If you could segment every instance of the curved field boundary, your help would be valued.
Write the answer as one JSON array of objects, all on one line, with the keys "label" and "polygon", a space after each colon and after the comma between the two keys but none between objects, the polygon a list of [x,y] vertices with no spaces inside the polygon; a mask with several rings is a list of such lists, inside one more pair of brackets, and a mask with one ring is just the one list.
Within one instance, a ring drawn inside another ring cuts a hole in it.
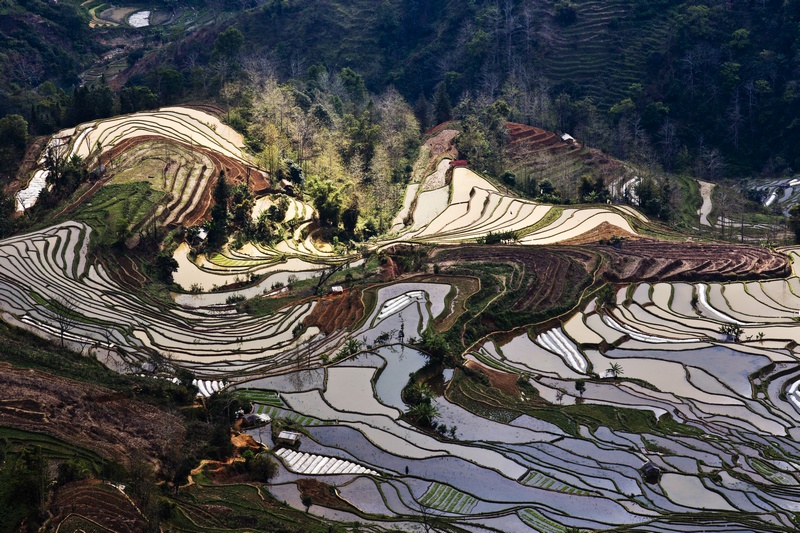
[{"label": "curved field boundary", "polygon": [[[280,368],[291,365],[292,349],[298,342],[294,330],[313,309],[314,303],[308,302],[286,308],[266,318],[235,314],[213,315],[201,309],[158,308],[129,294],[113,282],[102,267],[87,262],[90,229],[80,224],[66,223],[43,231],[0,241],[0,309],[36,326],[40,334],[58,339],[62,330],[50,302],[61,299],[74,305],[74,321],[65,332],[64,339],[91,350],[101,346],[114,345],[134,360],[149,360],[156,351],[176,361],[195,364],[200,378],[216,365],[235,363],[243,371],[252,366]],[[37,296],[37,287],[47,286],[46,296]]]}]

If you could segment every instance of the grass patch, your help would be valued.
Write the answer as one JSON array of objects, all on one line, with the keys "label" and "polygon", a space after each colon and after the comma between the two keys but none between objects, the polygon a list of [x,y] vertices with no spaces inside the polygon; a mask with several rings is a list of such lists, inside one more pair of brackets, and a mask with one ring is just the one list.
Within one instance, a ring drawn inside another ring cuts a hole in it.
[{"label": "grass patch", "polygon": [[675,213],[675,223],[676,227],[685,229],[696,228],[699,224],[699,216],[697,213],[702,204],[702,199],[699,189],[699,185],[695,179],[686,175],[675,176],[674,182],[677,184],[682,200],[676,208]]},{"label": "grass patch", "polygon": [[419,501],[421,505],[449,513],[466,514],[474,507],[477,502],[475,498],[450,486],[434,482]]},{"label": "grass patch", "polygon": [[552,224],[560,217],[564,210],[564,207],[554,206],[536,223],[519,231],[518,237],[521,238],[534,233],[539,230]]},{"label": "grass patch", "polygon": [[279,394],[275,391],[271,391],[256,389],[236,389],[233,394],[244,400],[255,403],[280,407],[284,405]]},{"label": "grass patch", "polygon": [[561,533],[566,531],[566,528],[548,519],[533,509],[524,509],[517,514],[524,523],[538,532],[545,533]]},{"label": "grass patch", "polygon": [[27,447],[34,446],[40,450],[44,458],[49,459],[64,460],[75,457],[85,460],[97,466],[104,464],[106,460],[96,453],[89,450],[51,436],[41,433],[6,427],[0,427],[0,441],[2,441],[5,453],[18,453]]},{"label": "grass patch", "polygon": [[148,182],[140,181],[134,183],[104,186],[86,202],[69,215],[69,219],[86,223],[93,228],[92,239],[94,245],[113,245],[117,240],[117,229],[121,227],[131,230],[144,221],[164,197],[164,193],[153,189]]},{"label": "grass patch", "polygon": [[238,306],[240,310],[259,317],[269,315],[290,304],[297,301],[301,296],[294,295],[283,297],[257,297],[240,303]]},{"label": "grass patch", "polygon": [[666,434],[677,434],[696,437],[704,432],[693,426],[677,423],[669,414],[657,419],[652,412],[636,409],[605,405],[581,404],[566,406],[552,405],[536,395],[524,399],[507,395],[458,369],[451,385],[447,390],[447,398],[474,413],[489,419],[506,423],[523,414],[552,423],[570,435],[579,436],[579,426],[586,426],[594,431],[601,427],[607,427],[613,431],[625,431],[635,433]]}]

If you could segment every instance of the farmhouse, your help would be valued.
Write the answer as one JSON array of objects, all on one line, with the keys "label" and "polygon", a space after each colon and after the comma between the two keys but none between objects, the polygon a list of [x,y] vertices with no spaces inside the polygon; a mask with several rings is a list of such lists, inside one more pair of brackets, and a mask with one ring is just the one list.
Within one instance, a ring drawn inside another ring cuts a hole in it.
[{"label": "farmhouse", "polygon": [[660,477],[661,473],[660,469],[652,462],[649,461],[640,468],[640,472],[644,480],[648,483],[657,483]]},{"label": "farmhouse", "polygon": [[289,446],[293,446],[298,443],[301,436],[299,433],[288,431],[281,431],[278,436],[276,440],[276,444],[281,444]]},{"label": "farmhouse", "polygon": [[563,141],[571,145],[576,145],[577,143],[576,139],[569,134],[565,133],[561,135],[562,142]]},{"label": "farmhouse", "polygon": [[250,413],[243,416],[242,419],[242,427],[253,427],[265,424],[269,424],[271,422],[271,418],[265,414]]},{"label": "farmhouse", "polygon": [[294,185],[289,181],[285,179],[283,179],[280,183],[283,189],[284,193],[290,196],[294,196]]}]

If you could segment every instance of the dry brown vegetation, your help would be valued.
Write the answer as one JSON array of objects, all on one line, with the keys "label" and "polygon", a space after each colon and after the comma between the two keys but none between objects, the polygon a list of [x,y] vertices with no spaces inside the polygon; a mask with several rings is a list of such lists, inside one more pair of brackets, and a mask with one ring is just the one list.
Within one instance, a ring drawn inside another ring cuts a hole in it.
[{"label": "dry brown vegetation", "polygon": [[608,240],[614,237],[623,237],[627,240],[640,238],[639,236],[628,232],[614,225],[607,222],[603,222],[588,231],[576,237],[562,241],[560,244],[567,245],[576,245],[593,244],[603,240]]},{"label": "dry brown vegetation", "polygon": [[174,445],[183,442],[185,432],[180,418],[106,388],[57,376],[40,371],[14,368],[7,364],[0,364],[0,389],[3,393],[0,403],[0,425],[20,429],[44,433],[96,452],[108,459],[117,460],[129,466],[134,453],[142,453],[158,460],[169,456]]},{"label": "dry brown vegetation", "polygon": [[490,386],[497,389],[503,393],[514,397],[519,396],[520,391],[517,383],[518,375],[492,369],[474,360],[467,360],[464,365],[468,369],[485,374],[487,377]]},{"label": "dry brown vegetation", "polygon": [[353,511],[354,507],[348,502],[339,497],[334,487],[315,479],[307,478],[297,480],[297,485],[302,494],[310,496],[314,506],[318,505],[330,508],[341,509],[349,511]]},{"label": "dry brown vegetation", "polygon": [[648,240],[627,241],[618,248],[611,246],[597,246],[597,250],[608,258],[601,272],[606,279],[617,282],[650,281],[718,281],[779,278],[788,276],[791,272],[791,266],[786,256],[761,247],[745,245],[697,243],[676,243]]},{"label": "dry brown vegetation", "polygon": [[303,324],[307,327],[318,327],[322,332],[329,334],[336,330],[348,327],[360,320],[364,314],[364,305],[361,299],[359,291],[349,290],[341,295],[330,295],[319,299],[311,313],[304,319]]}]

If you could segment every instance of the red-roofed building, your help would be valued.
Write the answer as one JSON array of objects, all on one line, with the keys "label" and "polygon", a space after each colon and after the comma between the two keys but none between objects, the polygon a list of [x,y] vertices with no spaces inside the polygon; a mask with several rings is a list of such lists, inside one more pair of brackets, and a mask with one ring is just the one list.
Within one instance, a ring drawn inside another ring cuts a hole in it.
[{"label": "red-roofed building", "polygon": [[450,163],[450,168],[465,168],[469,165],[468,164],[467,160],[452,160]]}]

